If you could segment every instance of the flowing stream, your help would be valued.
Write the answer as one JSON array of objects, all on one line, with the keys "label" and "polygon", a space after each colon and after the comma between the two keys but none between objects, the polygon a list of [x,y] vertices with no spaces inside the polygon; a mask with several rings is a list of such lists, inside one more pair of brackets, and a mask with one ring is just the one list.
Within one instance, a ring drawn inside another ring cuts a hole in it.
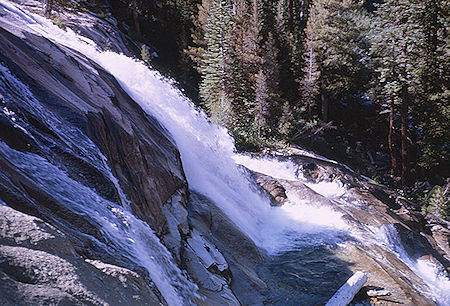
[{"label": "flowing stream", "polygon": [[[289,202],[280,208],[270,206],[269,201],[255,191],[240,165],[276,178],[302,181],[302,177],[292,164],[266,159],[255,159],[235,154],[233,139],[225,129],[210,123],[205,113],[196,108],[170,81],[157,72],[150,69],[140,61],[116,53],[99,50],[94,42],[69,30],[62,30],[43,17],[30,13],[7,1],[1,1],[1,5],[31,32],[41,35],[56,43],[73,49],[93,60],[114,76],[126,92],[149,114],[155,117],[168,131],[175,141],[180,152],[184,169],[190,188],[210,198],[235,224],[238,228],[269,254],[279,255],[307,245],[317,247],[324,245],[334,246],[350,235],[348,225],[341,219],[341,214],[327,207],[316,207],[299,199],[291,198]],[[67,206],[78,212],[88,211],[116,244],[138,263],[146,267],[158,288],[172,306],[190,302],[186,297],[195,295],[196,288],[171,261],[171,256],[147,225],[133,216],[130,211],[100,198],[91,190],[73,181],[64,173],[44,160],[32,155],[12,151],[4,144],[0,143],[0,150],[16,161],[19,168],[31,167],[30,174],[51,192],[67,202]],[[417,272],[430,286],[436,300],[444,304],[450,301],[449,295],[444,292],[449,281],[443,274],[436,271],[434,279],[427,279],[418,267]],[[306,185],[327,198],[337,198],[345,194],[345,188],[337,182]],[[413,268],[421,263],[407,261],[406,257],[398,256]],[[422,263],[423,268],[429,277],[434,270]],[[84,197],[84,201],[72,201],[78,197]],[[100,168],[109,171],[104,164]],[[56,179],[61,185],[55,185]]]}]

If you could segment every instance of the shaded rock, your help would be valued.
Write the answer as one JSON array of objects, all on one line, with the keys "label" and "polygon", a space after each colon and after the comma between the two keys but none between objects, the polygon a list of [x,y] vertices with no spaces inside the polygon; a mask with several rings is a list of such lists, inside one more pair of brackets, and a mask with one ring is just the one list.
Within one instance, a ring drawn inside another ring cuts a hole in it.
[{"label": "shaded rock", "polygon": [[319,181],[323,174],[320,170],[320,169],[315,163],[311,162],[302,166],[302,172],[305,178],[314,182]]},{"label": "shaded rock", "polygon": [[[262,304],[268,289],[266,284],[259,277],[255,270],[255,266],[262,263],[266,258],[247,236],[238,230],[234,224],[214,205],[212,201],[201,195],[191,192],[188,203],[189,221],[190,225],[203,239],[195,241],[196,248],[202,249],[201,253],[205,255],[203,261],[210,264],[210,271],[226,280],[229,288],[241,304],[245,305]],[[216,301],[218,296],[209,291],[204,295],[208,298],[205,303]],[[226,259],[227,269],[225,263],[221,258],[221,256]],[[214,249],[217,249],[221,255],[218,255]],[[228,297],[226,303],[230,303]]]},{"label": "shaded rock", "polygon": [[271,199],[272,199],[271,204],[273,206],[281,206],[283,203],[287,198],[284,187],[276,180],[269,176],[260,173],[254,172],[252,172],[252,176],[255,178],[257,183],[269,194]]},{"label": "shaded rock", "polygon": [[9,207],[0,205],[0,299],[8,305],[23,304],[44,305],[48,304],[77,305],[87,304],[100,305],[112,305],[116,304],[139,305],[145,303],[151,305],[160,305],[160,300],[142,277],[126,268],[104,263],[98,260],[85,260],[75,253],[73,246],[64,234],[40,219],[16,211]]},{"label": "shaded rock", "polygon": [[163,207],[165,216],[167,220],[168,230],[163,236],[163,241],[165,245],[172,253],[179,263],[181,261],[181,253],[180,255],[183,240],[190,232],[188,221],[188,213],[186,209],[186,195],[184,190],[180,189],[165,203]]},{"label": "shaded rock", "polygon": [[121,202],[115,183],[103,170],[105,156],[113,174],[129,200],[136,215],[150,224],[159,235],[168,229],[162,206],[175,192],[186,185],[178,152],[168,134],[158,123],[141,109],[123,90],[113,77],[81,54],[64,47],[58,46],[39,36],[24,31],[18,26],[2,18],[0,30],[0,59],[14,75],[18,77],[28,88],[35,100],[31,98],[24,100],[24,93],[9,85],[0,86],[4,104],[16,112],[15,122],[2,120],[13,131],[21,131],[14,126],[19,124],[27,133],[6,134],[18,136],[13,138],[3,135],[2,139],[15,148],[39,154],[68,173],[73,179],[95,190],[103,197],[114,202]]}]

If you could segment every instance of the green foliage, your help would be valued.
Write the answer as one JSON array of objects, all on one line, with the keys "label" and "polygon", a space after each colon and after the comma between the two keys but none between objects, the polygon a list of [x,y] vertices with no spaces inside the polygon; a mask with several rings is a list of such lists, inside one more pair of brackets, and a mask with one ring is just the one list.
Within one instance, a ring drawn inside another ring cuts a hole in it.
[{"label": "green foliage", "polygon": [[408,134],[418,145],[419,153],[416,162],[426,170],[430,170],[448,167],[447,157],[449,153],[448,146],[450,139],[450,125],[448,77],[449,61],[448,57],[449,47],[445,41],[448,30],[448,0],[432,0],[428,1],[412,0],[389,0],[380,5],[377,12],[378,16],[377,27],[373,34],[372,52],[373,63],[378,73],[377,84],[371,88],[377,94],[377,100],[383,103],[394,102],[394,112],[398,112],[397,105],[407,104],[410,108],[407,115],[411,120],[415,129],[408,128]]},{"label": "green foliage", "polygon": [[423,207],[422,209],[424,214],[429,213],[433,214],[442,218],[450,222],[450,198],[449,185],[445,186],[447,187],[435,186],[424,196],[423,202]]},{"label": "green foliage", "polygon": [[[364,90],[364,86],[367,81],[369,76],[365,61],[368,52],[367,47],[366,36],[368,23],[362,10],[361,5],[354,1],[348,0],[317,0],[313,4],[310,10],[309,18],[307,28],[307,44],[306,49],[312,50],[313,55],[306,54],[307,57],[311,57],[310,61],[320,73],[320,90],[324,92],[332,99],[336,101],[360,91]],[[306,74],[306,77],[317,78],[318,72],[312,71],[317,75],[313,76]]]},{"label": "green foliage", "polygon": [[[442,179],[448,176],[450,131],[448,22],[449,0],[382,0],[365,1],[343,0],[166,0],[158,1],[117,1],[128,7],[130,29],[153,49],[157,49],[160,57],[152,60],[153,66],[164,57],[167,65],[174,57],[179,65],[177,78],[185,89],[189,90],[210,115],[213,122],[226,126],[235,137],[238,149],[256,150],[262,146],[279,146],[291,141],[309,143],[324,154],[340,152],[345,162],[367,155],[367,151],[356,152],[360,142],[377,159],[385,158],[389,164],[388,135],[393,142],[392,153],[401,162],[401,139],[406,140],[408,152],[405,159],[418,176],[426,177],[434,184],[442,184]],[[137,21],[142,22],[141,35],[136,32],[134,10],[138,13]],[[140,52],[143,60],[149,62],[148,50],[144,47]],[[387,170],[379,170],[378,176],[386,178]],[[377,164],[383,169],[389,166],[378,160]],[[406,125],[404,138],[399,128]],[[407,120],[402,123],[402,113]],[[390,130],[388,117],[392,119]],[[323,152],[326,146],[333,148]],[[364,159],[358,165],[364,165]]]},{"label": "green foliage", "polygon": [[143,61],[149,65],[151,64],[151,61],[149,52],[147,47],[144,43],[141,48],[141,58]]},{"label": "green foliage", "polygon": [[209,8],[208,17],[204,29],[204,38],[206,42],[206,48],[202,57],[199,71],[202,76],[202,80],[200,84],[200,97],[210,114],[212,121],[228,128],[232,128],[233,116],[232,102],[227,89],[228,77],[228,68],[230,47],[230,43],[228,39],[229,32],[232,26],[232,8],[231,3],[227,0],[213,0]]},{"label": "green foliage", "polygon": [[60,28],[64,30],[66,30],[66,21],[65,21],[62,19],[58,17],[53,16],[51,19],[52,23]]}]

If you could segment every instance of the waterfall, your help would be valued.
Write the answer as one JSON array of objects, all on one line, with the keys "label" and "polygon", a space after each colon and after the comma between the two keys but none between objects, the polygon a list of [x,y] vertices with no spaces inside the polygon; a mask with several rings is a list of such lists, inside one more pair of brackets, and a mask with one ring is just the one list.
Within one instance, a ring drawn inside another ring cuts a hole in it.
[{"label": "waterfall", "polygon": [[[293,164],[266,159],[254,159],[244,156],[236,155],[232,138],[224,128],[211,124],[204,112],[195,107],[174,85],[172,81],[165,78],[158,72],[150,69],[142,62],[113,52],[99,50],[94,42],[75,33],[70,29],[62,30],[43,17],[22,10],[9,2],[3,1],[0,5],[10,12],[30,31],[41,35],[58,44],[74,49],[94,61],[114,76],[125,91],[149,114],[157,119],[173,138],[180,152],[183,166],[190,188],[208,197],[233,221],[236,226],[260,247],[270,253],[275,253],[284,250],[294,243],[306,243],[298,238],[306,235],[317,238],[312,243],[337,243],[339,232],[344,232],[348,229],[340,214],[329,208],[318,208],[294,198],[281,208],[271,207],[269,201],[254,190],[240,164],[248,168],[277,178],[303,181]],[[4,150],[10,159],[17,160],[18,166],[23,168],[35,166],[31,171],[34,178],[64,200],[70,208],[79,211],[87,208],[93,217],[102,227],[111,239],[140,264],[147,268],[156,285],[170,304],[176,305],[186,302],[183,297],[195,294],[195,286],[188,281],[170,259],[170,254],[161,244],[148,226],[133,216],[129,211],[98,197],[93,191],[81,186],[41,159],[29,154],[9,151],[7,146],[0,143],[0,151]],[[340,197],[346,190],[337,182],[306,185],[326,197]],[[76,195],[71,193],[81,193],[86,198],[82,203],[71,200]],[[57,187],[45,177],[49,175],[63,184]],[[429,266],[419,267],[415,271],[425,270],[432,271]],[[422,273],[423,279],[427,281],[426,275]],[[412,270],[416,262],[411,262]]]},{"label": "waterfall", "polygon": [[428,287],[432,295],[433,300],[440,306],[445,306],[450,305],[450,280],[448,275],[442,266],[440,267],[428,260],[424,259],[412,260],[404,248],[402,243],[395,228],[392,224],[388,224],[376,229],[372,229],[377,240],[378,240],[389,249],[417,275],[421,278]]},{"label": "waterfall", "polygon": [[[196,296],[197,287],[186,278],[173,261],[170,253],[161,243],[148,224],[136,218],[126,206],[122,207],[99,196],[94,190],[71,179],[65,172],[38,155],[16,151],[0,140],[0,157],[11,162],[18,171],[34,181],[40,189],[49,193],[68,209],[82,215],[93,222],[100,229],[105,240],[112,243],[111,247],[117,252],[145,268],[169,305],[192,304],[192,298]],[[85,136],[77,130],[63,123],[50,113],[42,111],[43,107],[24,84],[16,78],[7,68],[0,64],[0,88],[13,88],[21,99],[20,103],[31,111],[43,122],[52,122],[60,138],[75,147],[86,151],[84,155],[94,165],[107,176],[112,178],[124,203],[128,202],[110,170],[105,162],[105,158],[93,143]],[[28,134],[27,128],[13,112],[4,107],[2,110],[15,122],[15,127]],[[6,90],[3,94],[5,99],[10,99]]]},{"label": "waterfall", "polygon": [[[235,155],[234,142],[226,129],[210,123],[205,113],[197,108],[174,86],[172,81],[164,78],[159,72],[149,69],[143,62],[109,51],[100,51],[94,42],[75,33],[70,29],[62,30],[43,17],[24,11],[12,4],[6,2],[1,4],[27,26],[29,30],[50,40],[75,50],[91,59],[115,76],[123,89],[148,113],[156,118],[168,131],[175,141],[180,152],[183,166],[190,188],[213,200],[216,205],[232,220],[239,229],[253,240],[255,244],[269,252],[276,252],[292,243],[292,235],[296,233],[316,233],[323,230],[333,237],[333,224],[308,222],[311,218],[299,218],[299,212],[304,211],[306,206],[315,209],[302,203],[292,203],[283,209],[271,207],[267,199],[254,191],[246,176],[234,160]],[[339,222],[341,216],[329,208],[327,212],[333,215],[331,219],[338,220],[339,226],[345,227],[344,222]],[[317,220],[326,207],[311,220]]]}]

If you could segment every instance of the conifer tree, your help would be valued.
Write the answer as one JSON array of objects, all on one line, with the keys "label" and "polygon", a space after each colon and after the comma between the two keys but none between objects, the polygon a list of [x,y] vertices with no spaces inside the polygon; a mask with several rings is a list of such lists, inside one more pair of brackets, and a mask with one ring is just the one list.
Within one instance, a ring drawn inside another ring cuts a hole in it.
[{"label": "conifer tree", "polygon": [[261,140],[261,130],[267,126],[267,118],[269,114],[269,101],[270,97],[268,89],[267,79],[266,75],[261,68],[256,76],[255,100],[254,105],[253,114],[254,112],[254,124],[256,125],[257,133],[257,137]]},{"label": "conifer tree", "polygon": [[[401,177],[403,183],[409,183],[411,178],[409,148],[408,137],[410,137],[409,125],[410,117],[410,109],[417,100],[418,95],[420,88],[419,72],[423,66],[423,59],[420,53],[423,37],[419,25],[418,12],[424,9],[420,0],[388,0],[378,8],[379,24],[379,31],[374,40],[372,47],[372,54],[378,57],[378,63],[379,81],[383,88],[384,96],[385,101],[390,101],[391,107],[389,141],[391,147],[393,142],[392,133],[394,113],[396,104],[400,106],[401,126]],[[391,151],[391,159],[393,154]]]},{"label": "conifer tree", "polygon": [[228,91],[231,98],[235,117],[234,118],[233,132],[238,141],[248,142],[252,136],[252,103],[254,99],[254,81],[253,76],[256,72],[260,59],[258,54],[259,40],[259,31],[258,16],[251,13],[252,11],[246,0],[233,0],[233,26],[229,39],[231,46],[230,53],[228,77]]},{"label": "conifer tree", "polygon": [[424,65],[419,73],[422,87],[420,98],[414,109],[414,116],[416,120],[416,124],[420,131],[418,139],[419,147],[421,151],[420,161],[420,165],[427,170],[440,167],[449,168],[448,155],[450,150],[446,147],[450,142],[450,88],[449,90],[450,79],[448,71],[450,70],[450,60],[448,55],[450,51],[448,40],[450,2],[447,0],[424,0],[423,10],[419,14],[419,25],[423,34],[422,52],[420,52],[424,58]]},{"label": "conifer tree", "polygon": [[220,124],[229,128],[232,127],[233,115],[232,103],[227,88],[227,73],[228,69],[230,45],[229,40],[229,31],[232,25],[232,7],[230,1],[226,0],[213,0],[209,9],[208,15],[204,29],[204,38],[206,42],[206,48],[201,61],[199,70],[202,77],[200,85],[200,97],[209,112],[213,122]]},{"label": "conifer tree", "polygon": [[315,49],[315,34],[312,26],[316,17],[316,12],[309,16],[310,20],[305,31],[305,44],[303,58],[304,64],[302,72],[303,72],[303,77],[300,81],[300,90],[302,101],[300,107],[301,108],[300,112],[306,111],[307,113],[308,120],[312,120],[312,110],[316,103],[317,97],[319,93],[319,83],[320,73],[317,62],[317,53]]},{"label": "conifer tree", "polygon": [[309,17],[307,27],[310,34],[314,33],[314,41],[310,40],[320,75],[317,86],[319,87],[321,100],[322,120],[326,122],[330,120],[329,109],[329,103],[341,100],[347,96],[351,96],[362,90],[367,79],[367,70],[364,63],[364,59],[366,55],[364,38],[365,30],[364,14],[362,12],[360,4],[351,0],[316,0],[310,8]]},{"label": "conifer tree", "polygon": [[208,22],[210,8],[212,4],[212,0],[201,0],[201,4],[197,4],[197,14],[194,16],[192,16],[192,21],[193,25],[191,37],[193,45],[189,46],[184,50],[186,54],[190,57],[196,69],[198,70],[202,64],[203,58],[206,52],[207,46],[207,41],[205,40],[205,36],[206,26]]}]

